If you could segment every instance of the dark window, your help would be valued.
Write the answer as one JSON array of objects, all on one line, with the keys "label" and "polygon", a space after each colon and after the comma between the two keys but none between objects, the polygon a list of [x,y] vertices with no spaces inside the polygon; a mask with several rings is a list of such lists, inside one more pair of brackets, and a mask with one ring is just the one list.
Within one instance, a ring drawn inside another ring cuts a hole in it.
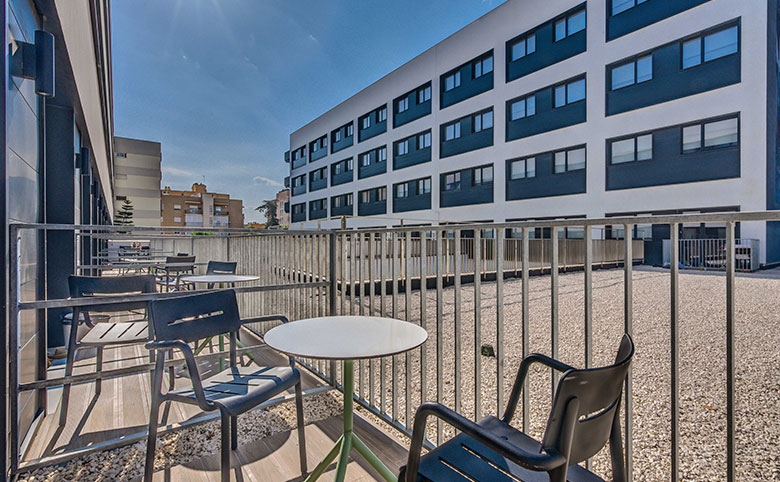
[{"label": "dark window", "polygon": [[559,41],[567,37],[585,29],[586,27],[586,14],[585,9],[582,9],[556,21],[554,25],[554,41]]},{"label": "dark window", "polygon": [[424,133],[417,136],[418,142],[418,144],[417,148],[419,149],[423,149],[427,148],[431,146],[431,132],[429,131]]},{"label": "dark window", "polygon": [[536,114],[535,101],[535,94],[531,94],[515,101],[510,104],[510,120],[512,121],[531,116]]},{"label": "dark window", "polygon": [[493,57],[491,53],[489,56],[480,59],[473,62],[473,78],[478,78],[493,71]]},{"label": "dark window", "polygon": [[424,178],[426,179],[421,179],[417,181],[418,185],[418,190],[417,195],[424,194],[429,194],[431,191],[431,178]]},{"label": "dark window", "polygon": [[732,54],[737,53],[739,49],[739,39],[738,26],[735,25],[718,31],[686,40],[682,42],[682,68],[685,69],[692,67]]},{"label": "dark window", "polygon": [[418,104],[421,104],[430,100],[431,98],[431,87],[429,84],[428,86],[418,89],[417,94],[417,100]]},{"label": "dark window", "polygon": [[493,111],[489,110],[472,116],[472,124],[474,133],[479,132],[483,130],[493,128]]},{"label": "dark window", "polygon": [[534,178],[536,170],[536,161],[535,157],[531,157],[527,158],[514,160],[510,162],[510,179],[513,180],[530,178]]},{"label": "dark window", "polygon": [[586,153],[584,146],[561,151],[554,152],[554,173],[558,174],[561,173],[585,169],[586,161]]},{"label": "dark window", "polygon": [[473,171],[473,185],[489,184],[493,182],[493,165],[489,166],[485,166],[476,168]]},{"label": "dark window", "polygon": [[460,190],[461,186],[461,176],[459,171],[454,173],[446,174],[445,179],[444,191],[455,191]]},{"label": "dark window", "polygon": [[611,15],[616,15],[620,13],[630,9],[640,4],[644,3],[649,0],[612,0],[612,6]]},{"label": "dark window", "polygon": [[733,117],[720,120],[684,126],[682,128],[682,153],[689,153],[704,150],[715,149],[729,147],[738,145],[739,139],[739,122],[737,117]]},{"label": "dark window", "polygon": [[556,86],[554,89],[554,107],[556,108],[576,102],[584,100],[586,96],[586,85],[584,77]]},{"label": "dark window", "polygon": [[510,49],[511,54],[510,57],[510,61],[515,61],[533,53],[536,51],[536,37],[535,33],[530,33],[511,44]]},{"label": "dark window", "polygon": [[635,84],[647,81],[653,79],[653,55],[649,54],[611,68],[611,89],[615,90]]},{"label": "dark window", "polygon": [[445,92],[453,90],[461,85],[461,75],[459,70],[445,77],[444,82],[445,86],[444,88]]},{"label": "dark window", "polygon": [[646,134],[620,140],[612,141],[610,145],[610,160],[611,164],[618,164],[636,161],[648,160],[652,159],[653,153],[652,147],[653,139],[652,134]]}]

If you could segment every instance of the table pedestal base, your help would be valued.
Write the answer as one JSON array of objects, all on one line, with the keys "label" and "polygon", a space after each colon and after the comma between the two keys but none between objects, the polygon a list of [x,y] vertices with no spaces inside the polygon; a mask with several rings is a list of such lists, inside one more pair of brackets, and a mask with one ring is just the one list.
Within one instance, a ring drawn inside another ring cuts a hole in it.
[{"label": "table pedestal base", "polygon": [[387,482],[397,482],[397,478],[367,446],[361,441],[353,431],[354,362],[346,359],[343,364],[343,385],[344,401],[343,422],[344,432],[330,451],[305,480],[308,482],[312,482],[318,479],[338,454],[335,481],[340,482],[344,481],[350,453],[353,447]]}]

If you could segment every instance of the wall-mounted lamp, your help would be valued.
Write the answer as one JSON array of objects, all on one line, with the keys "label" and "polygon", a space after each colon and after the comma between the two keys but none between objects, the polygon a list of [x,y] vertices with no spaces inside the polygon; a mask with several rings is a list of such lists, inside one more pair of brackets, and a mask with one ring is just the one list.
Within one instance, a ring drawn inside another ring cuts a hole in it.
[{"label": "wall-mounted lamp", "polygon": [[36,29],[34,38],[36,43],[17,42],[18,48],[11,58],[11,73],[15,76],[35,80],[35,93],[42,96],[51,97],[55,95],[55,69],[54,36],[50,33]]}]

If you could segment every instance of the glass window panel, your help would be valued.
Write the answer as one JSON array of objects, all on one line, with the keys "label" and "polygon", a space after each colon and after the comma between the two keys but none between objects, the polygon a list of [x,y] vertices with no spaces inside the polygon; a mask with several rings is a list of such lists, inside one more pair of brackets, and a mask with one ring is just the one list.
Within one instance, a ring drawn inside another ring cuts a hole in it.
[{"label": "glass window panel", "polygon": [[584,30],[586,26],[586,14],[585,9],[572,15],[568,19],[568,28],[567,35],[571,35],[580,31]]},{"label": "glass window panel", "polygon": [[738,122],[737,117],[720,121],[708,123],[704,125],[704,147],[710,147],[728,145],[737,143],[738,137]]},{"label": "glass window panel", "polygon": [[461,125],[459,121],[458,123],[454,124],[454,137],[456,138],[460,138],[461,134]]},{"label": "glass window panel", "polygon": [[566,171],[566,155],[565,151],[555,153],[554,172],[557,173],[562,173]]},{"label": "glass window panel", "polygon": [[482,116],[482,128],[484,129],[488,129],[493,127],[493,113],[494,112],[490,111],[485,113]]},{"label": "glass window panel", "polygon": [[474,170],[474,176],[473,183],[476,184],[480,184],[482,181],[482,170],[478,168]]},{"label": "glass window panel", "polygon": [[536,158],[532,157],[526,160],[526,177],[530,178],[535,177],[535,159]]},{"label": "glass window panel", "polygon": [[482,117],[481,115],[477,115],[473,117],[474,126],[473,127],[474,132],[478,132],[478,131],[482,130]]},{"label": "glass window panel", "polygon": [[526,54],[526,40],[521,40],[513,45],[511,49],[511,60],[514,61],[525,56]]},{"label": "glass window panel", "polygon": [[527,37],[525,41],[526,43],[526,54],[530,54],[534,52],[535,52],[535,34],[532,34]]},{"label": "glass window panel", "polygon": [[585,148],[578,148],[580,149],[571,150],[567,152],[568,160],[568,170],[579,170],[585,168],[585,156],[586,158]]},{"label": "glass window panel", "polygon": [[616,141],[611,144],[611,163],[616,164],[634,161],[635,160],[634,151],[634,138]]},{"label": "glass window panel", "polygon": [[702,126],[698,125],[683,127],[683,152],[687,152],[701,148],[701,127]]},{"label": "glass window panel", "polygon": [[511,179],[520,179],[525,178],[526,174],[526,160],[518,160],[520,161],[515,161],[511,164],[510,169],[510,175]]},{"label": "glass window panel", "polygon": [[651,133],[647,135],[639,136],[637,139],[636,156],[637,160],[647,160],[652,159],[653,154],[652,151],[652,143],[653,137]]},{"label": "glass window panel", "polygon": [[612,15],[616,15],[633,7],[634,7],[634,0],[612,0]]},{"label": "glass window panel", "polygon": [[565,86],[559,86],[555,88],[554,105],[556,107],[560,107],[566,104],[566,91]]},{"label": "glass window panel", "polygon": [[570,103],[585,99],[585,80],[583,79],[571,83],[567,85],[567,102]]},{"label": "glass window panel", "polygon": [[531,116],[535,114],[535,95],[532,95],[526,98],[526,114],[527,116]]},{"label": "glass window panel", "polygon": [[400,184],[396,185],[396,197],[399,198],[406,197],[407,191],[407,185],[405,184]]},{"label": "glass window panel", "polygon": [[724,30],[705,36],[704,41],[704,62],[709,61],[737,52],[738,40],[738,34],[737,27],[735,26]]},{"label": "glass window panel", "polygon": [[482,61],[482,73],[483,75],[489,73],[493,71],[493,57],[491,56]]},{"label": "glass window panel", "polygon": [[682,65],[683,69],[695,66],[701,64],[701,41],[700,37],[695,39],[684,42],[682,48]]},{"label": "glass window panel", "polygon": [[612,68],[611,76],[612,90],[616,90],[626,86],[634,84],[635,80],[634,75],[634,62],[631,62]]},{"label": "glass window panel", "polygon": [[638,59],[636,63],[636,81],[637,83],[646,81],[652,79],[653,74],[652,55],[648,55]]},{"label": "glass window panel", "polygon": [[479,61],[474,64],[474,78],[480,77],[482,74],[482,63],[483,62]]},{"label": "glass window panel", "polygon": [[566,34],[566,19],[561,19],[555,23],[554,33],[554,37],[555,41],[561,40],[561,39],[565,38]]},{"label": "glass window panel", "polygon": [[511,106],[511,110],[510,119],[515,120],[525,117],[526,113],[526,100],[515,101]]}]

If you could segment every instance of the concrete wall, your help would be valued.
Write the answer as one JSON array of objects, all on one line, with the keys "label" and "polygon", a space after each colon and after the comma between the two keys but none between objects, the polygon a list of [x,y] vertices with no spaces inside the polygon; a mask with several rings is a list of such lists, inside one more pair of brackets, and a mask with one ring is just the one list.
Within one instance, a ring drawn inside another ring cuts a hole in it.
[{"label": "concrete wall", "polygon": [[114,137],[114,209],[118,212],[124,202],[118,198],[123,196],[132,201],[134,210],[133,224],[137,226],[160,226],[161,218],[160,184],[161,180],[161,144],[156,142],[118,137]]}]

